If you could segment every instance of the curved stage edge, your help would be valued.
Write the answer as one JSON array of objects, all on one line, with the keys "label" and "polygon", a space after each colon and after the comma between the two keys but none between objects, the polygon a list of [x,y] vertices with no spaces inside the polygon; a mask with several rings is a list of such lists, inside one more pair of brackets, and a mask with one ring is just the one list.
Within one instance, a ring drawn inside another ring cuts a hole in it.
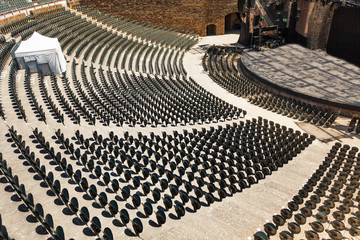
[{"label": "curved stage edge", "polygon": [[357,106],[335,102],[319,98],[294,91],[288,88],[282,87],[259,76],[255,73],[249,70],[244,64],[241,58],[239,60],[239,65],[241,70],[246,77],[266,88],[269,89],[275,93],[278,94],[308,103],[312,104],[316,106],[332,110],[332,111],[337,112],[339,111],[341,115],[347,116],[351,117],[354,114],[358,114],[360,111],[360,106]]}]

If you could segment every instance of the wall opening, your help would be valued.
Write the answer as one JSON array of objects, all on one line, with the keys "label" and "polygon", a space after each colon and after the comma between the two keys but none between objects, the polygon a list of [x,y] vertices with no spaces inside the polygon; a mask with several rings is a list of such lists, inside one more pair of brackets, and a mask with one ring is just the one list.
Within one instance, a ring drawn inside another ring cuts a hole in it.
[{"label": "wall opening", "polygon": [[207,32],[207,36],[217,35],[216,34],[216,26],[215,24],[211,24],[206,27]]},{"label": "wall opening", "polygon": [[342,58],[356,65],[360,66],[360,44],[359,46],[360,38],[360,8],[349,8],[341,7],[336,9],[333,17],[329,36],[326,49],[328,53],[332,55],[337,57]]},{"label": "wall opening", "polygon": [[225,16],[225,33],[228,33],[239,32],[240,28],[240,24],[241,24],[238,11],[233,13],[231,13]]}]

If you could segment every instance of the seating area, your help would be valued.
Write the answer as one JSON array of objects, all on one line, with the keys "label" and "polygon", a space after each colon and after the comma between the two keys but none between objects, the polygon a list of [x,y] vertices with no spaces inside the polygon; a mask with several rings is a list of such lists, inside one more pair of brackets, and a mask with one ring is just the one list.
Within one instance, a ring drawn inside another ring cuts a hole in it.
[{"label": "seating area", "polygon": [[[16,20],[1,27],[0,48],[0,119],[0,194],[0,239],[102,239],[106,240],[136,238],[149,239],[210,238],[207,234],[219,236],[219,232],[235,235],[224,235],[224,239],[243,239],[253,233],[255,224],[272,209],[257,209],[265,195],[256,195],[261,189],[279,191],[279,199],[296,191],[293,185],[277,190],[276,181],[284,182],[286,178],[299,182],[303,177],[300,170],[311,173],[314,163],[332,146],[326,142],[320,142],[312,132],[303,130],[296,124],[300,121],[328,127],[337,119],[337,114],[299,101],[274,94],[242,75],[235,61],[241,56],[242,48],[211,47],[196,67],[201,71],[202,66],[220,88],[213,90],[211,85],[205,86],[189,72],[184,63],[198,64],[188,60],[187,56],[201,39],[197,34],[144,24],[102,13],[97,10],[75,3],[72,9],[61,7],[41,12]],[[60,75],[32,72],[29,68],[21,69],[11,57],[11,49],[18,43],[29,38],[35,31],[46,36],[58,39],[67,62],[66,71]],[[292,201],[299,205],[306,201],[309,208],[316,197],[306,199],[317,185],[321,177],[326,175],[330,182],[341,182],[348,195],[356,184],[357,148],[336,144],[317,172]],[[253,235],[256,240],[295,235],[296,227],[289,218],[293,230],[287,231],[284,224],[267,227]],[[249,210],[256,209],[253,221],[246,221],[252,226],[240,234],[237,221],[242,217],[234,203],[239,203]],[[341,196],[337,202],[323,185],[324,179],[315,194],[322,199],[328,195],[337,204],[355,209],[356,205]],[[259,107],[253,112],[254,106],[232,101],[217,92],[221,87]],[[345,237],[356,234],[355,224],[351,230],[337,230]],[[285,212],[297,214],[293,202]],[[304,223],[298,236],[309,231]],[[325,232],[310,232],[316,235],[328,237]],[[183,226],[192,227],[192,231],[183,230]],[[258,203],[242,198],[256,198]],[[213,229],[212,221],[219,224]],[[270,115],[266,109],[278,114]],[[228,213],[237,215],[237,220]]]},{"label": "seating area", "polygon": [[29,7],[30,6],[33,4],[30,0],[30,2],[26,0],[1,0],[0,3],[0,12],[6,12],[20,9]]},{"label": "seating area", "polygon": [[[44,102],[49,104],[57,119],[64,124],[64,115],[61,110],[70,114],[75,123],[80,123],[81,119],[79,109],[84,113],[91,124],[95,124],[95,118],[107,125],[111,123],[121,127],[123,124],[147,126],[170,125],[175,126],[179,124],[184,125],[189,124],[215,122],[245,116],[246,112],[227,103],[208,93],[194,82],[191,78],[187,78],[181,62],[184,53],[196,40],[196,36],[160,29],[155,31],[150,27],[124,21],[123,28],[118,24],[111,27],[128,31],[131,37],[123,37],[102,28],[70,12],[60,8],[41,13],[28,19],[27,23],[17,25],[19,21],[3,28],[3,32],[11,31],[11,36],[16,37],[20,35],[22,40],[26,39],[35,31],[53,37],[57,37],[69,57],[75,53],[75,58],[72,62],[72,77],[62,76],[68,80],[73,79],[77,91],[85,102],[76,101],[78,106],[72,106],[62,93],[55,77],[51,77],[51,82],[54,87],[54,95],[60,102],[61,108],[56,105],[44,84],[44,75],[38,74],[39,84]],[[107,23],[121,20],[95,15],[93,10],[83,10],[88,15]],[[96,63],[97,56],[105,45],[100,58],[100,65],[108,53],[105,71],[101,66],[98,70],[92,65]],[[83,51],[87,60],[91,50],[96,47],[89,69],[85,64],[85,59],[81,59]],[[13,91],[17,107],[25,121],[26,115],[14,89]],[[142,71],[140,71],[140,64],[142,53],[136,54],[141,45],[144,52],[147,47],[142,63]],[[136,43],[135,37],[146,39],[146,43]],[[14,65],[12,72],[11,79],[13,85],[16,70]],[[134,28],[145,28],[137,36]],[[45,113],[39,110],[42,120],[45,120]],[[78,61],[80,61],[80,76],[76,76],[79,69]],[[86,104],[93,113],[85,109]],[[36,99],[32,96],[32,102],[37,103]],[[110,41],[109,45],[105,44]]]},{"label": "seating area", "polygon": [[54,2],[56,2],[56,0],[34,0],[39,4],[44,4]]},{"label": "seating area", "polygon": [[360,178],[358,161],[360,160],[360,156],[358,147],[352,147],[335,143],[330,151],[314,174],[310,177],[305,185],[298,192],[287,204],[278,214],[273,215],[272,221],[265,223],[263,231],[259,231],[254,234],[254,238],[263,240],[268,239],[306,239],[310,240],[323,239],[356,239],[360,234],[360,212],[358,211],[359,195],[358,191]]},{"label": "seating area", "polygon": [[53,3],[59,2],[59,0],[1,0],[0,3],[0,14],[8,14],[14,12],[23,10],[35,7],[37,7],[40,5],[47,5]]},{"label": "seating area", "polygon": [[0,4],[0,10],[3,11],[9,11],[15,9],[15,7],[10,5],[11,4],[7,1],[1,1]]},{"label": "seating area", "polygon": [[8,13],[12,11],[15,11],[28,8],[34,5],[32,1],[22,0],[1,0],[0,3],[0,13]]},{"label": "seating area", "polygon": [[[26,193],[26,190],[24,184],[20,184],[19,180],[17,175],[13,175],[11,167],[8,167],[6,160],[1,158],[0,165],[1,170],[8,182],[11,186],[16,192],[18,196],[26,206],[32,213],[32,214],[52,236],[56,240],[65,240],[63,229],[61,226],[54,228],[54,224],[52,215],[48,214],[44,215],[43,207],[40,203],[36,203],[32,194],[30,193]],[[11,136],[15,143],[20,147],[21,141],[21,137],[18,138],[16,131],[11,131],[14,129],[10,129]],[[31,160],[32,158],[29,154],[25,149],[21,148],[22,154],[26,159]],[[1,232],[7,239],[11,239],[7,235],[6,228],[2,227]],[[40,168],[36,170],[41,171]]]},{"label": "seating area", "polygon": [[330,110],[321,108],[302,101],[275,93],[258,83],[246,77],[239,68],[237,61],[241,56],[242,49],[216,46],[211,46],[207,51],[203,58],[203,66],[205,71],[207,71],[212,80],[216,82],[232,94],[248,99],[249,102],[263,108],[291,118],[317,125],[326,127],[330,127],[339,114]]},{"label": "seating area", "polygon": [[[14,127],[9,128],[9,139],[27,164],[45,185],[43,187],[51,192],[50,196],[54,196],[85,224],[93,232],[89,236],[96,235],[100,238],[113,239],[112,227],[101,228],[101,216],[90,217],[88,207],[90,203],[96,209],[101,208],[109,213],[115,220],[119,219],[124,227],[131,222],[133,234],[140,235],[143,230],[144,220],[151,217],[160,226],[166,223],[166,214],[173,208],[179,219],[189,212],[195,212],[203,206],[202,202],[206,202],[208,206],[225,198],[230,197],[257,183],[282,167],[303,151],[314,140],[314,136],[309,136],[264,119],[260,118],[215,128],[179,132],[175,131],[171,134],[156,135],[152,133],[148,136],[140,133],[135,137],[126,132],[123,136],[118,136],[112,130],[107,137],[94,131],[91,138],[87,138],[78,130],[71,136],[65,136],[59,128],[49,139],[36,127],[28,137],[20,135]],[[54,227],[52,214],[43,215],[45,210],[40,203],[35,204],[32,194],[26,193],[25,186],[19,183],[18,175],[14,175],[7,161],[3,159],[1,163],[1,170],[24,203],[52,236],[56,239],[64,239],[64,226]],[[85,194],[83,198],[70,195],[72,187]],[[138,216],[143,215],[142,220],[128,216]],[[35,152],[32,151],[32,144],[36,145]],[[85,206],[81,206],[80,202],[85,202]],[[67,183],[70,177],[72,184]]]},{"label": "seating area", "polygon": [[350,133],[355,132],[356,134],[360,134],[360,118],[355,116],[351,119],[351,120],[348,127],[348,132]]}]

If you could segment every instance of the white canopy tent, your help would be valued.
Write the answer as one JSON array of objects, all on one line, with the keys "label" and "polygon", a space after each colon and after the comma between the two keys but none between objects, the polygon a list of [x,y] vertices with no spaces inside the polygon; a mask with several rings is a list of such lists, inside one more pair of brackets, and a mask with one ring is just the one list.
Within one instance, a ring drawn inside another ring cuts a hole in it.
[{"label": "white canopy tent", "polygon": [[50,38],[42,35],[36,32],[34,32],[32,36],[27,40],[21,42],[19,46],[15,51],[15,57],[18,63],[20,69],[24,69],[27,65],[30,68],[31,72],[37,72],[40,70],[46,75],[52,73],[59,75],[66,71],[66,61],[61,49],[61,47],[57,38]]}]

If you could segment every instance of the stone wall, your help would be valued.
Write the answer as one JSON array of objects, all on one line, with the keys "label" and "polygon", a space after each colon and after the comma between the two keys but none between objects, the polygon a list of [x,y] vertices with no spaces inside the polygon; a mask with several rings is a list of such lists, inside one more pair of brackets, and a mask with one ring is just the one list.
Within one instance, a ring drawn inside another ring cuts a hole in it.
[{"label": "stone wall", "polygon": [[324,49],[326,48],[333,17],[336,4],[325,4],[321,1],[311,2],[308,0],[297,0],[297,9],[298,11],[296,15],[296,24],[297,42],[298,42],[312,49]]},{"label": "stone wall", "polygon": [[333,16],[336,4],[324,5],[320,2],[316,2],[309,19],[307,46],[312,49],[324,49],[326,48]]},{"label": "stone wall", "polygon": [[237,4],[237,0],[80,0],[80,4],[99,9],[106,13],[114,14],[131,20],[174,29],[194,31],[201,36],[206,36],[206,26],[212,24],[216,24],[216,34],[224,34],[225,26],[225,15],[238,11]]},{"label": "stone wall", "polygon": [[296,32],[297,32],[301,35],[306,38],[308,34],[308,29],[309,25],[308,25],[311,14],[316,3],[317,2],[303,1],[298,1],[298,8],[301,9],[299,16],[299,18],[296,24]]}]

